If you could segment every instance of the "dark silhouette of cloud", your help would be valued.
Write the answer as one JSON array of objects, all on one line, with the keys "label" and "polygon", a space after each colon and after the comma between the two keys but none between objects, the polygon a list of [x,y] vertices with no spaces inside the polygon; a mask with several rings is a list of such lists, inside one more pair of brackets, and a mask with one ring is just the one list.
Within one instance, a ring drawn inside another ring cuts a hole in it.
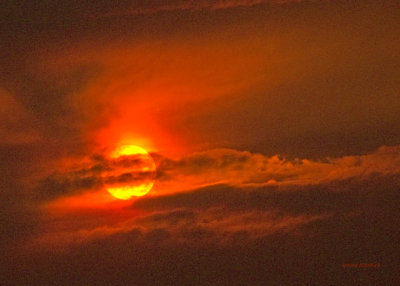
[{"label": "dark silhouette of cloud", "polygon": [[[170,201],[176,204],[180,201],[186,200],[199,207],[215,205],[219,201],[233,204],[237,201],[245,200],[252,207],[258,207],[252,203],[264,198],[270,201],[282,201],[290,205],[291,186],[297,190],[301,184],[306,190],[300,197],[292,199],[315,204],[319,202],[322,208],[330,206],[324,204],[324,197],[318,198],[317,195],[328,191],[332,182],[343,185],[342,191],[346,190],[357,177],[367,177],[374,174],[391,175],[399,173],[399,146],[383,147],[370,154],[366,155],[327,159],[323,161],[299,160],[289,160],[275,156],[269,157],[259,154],[229,149],[217,149],[188,155],[178,159],[171,159],[157,155],[158,167],[156,171],[144,171],[140,168],[146,165],[147,159],[139,156],[126,156],[116,159],[111,159],[98,155],[92,156],[88,162],[57,171],[40,180],[35,192],[40,199],[51,200],[63,196],[69,196],[97,190],[105,185],[118,185],[151,181],[155,179],[160,190],[159,195],[167,194],[170,188],[176,189],[180,192],[187,190],[187,185],[194,189],[192,200],[190,195],[184,193],[161,197],[167,206]],[[151,197],[142,199],[156,201],[158,197]],[[342,200],[337,193],[331,199]],[[137,200],[138,207],[143,201]],[[358,194],[356,189],[352,195]],[[219,191],[213,192],[216,187]],[[237,192],[242,189],[246,191]]]},{"label": "dark silhouette of cloud", "polygon": [[[307,185],[265,186],[236,186],[221,184],[196,189],[183,193],[141,198],[133,203],[132,208],[139,211],[140,215],[125,223],[123,227],[110,231],[98,232],[88,236],[83,231],[78,231],[72,243],[66,247],[67,251],[50,252],[36,248],[27,261],[26,256],[17,256],[2,268],[7,280],[22,285],[29,283],[42,284],[51,276],[57,285],[88,282],[103,285],[114,283],[145,285],[168,285],[175,283],[182,285],[193,285],[193,277],[198,277],[195,284],[237,285],[270,283],[278,285],[298,283],[319,285],[327,281],[337,284],[350,285],[357,283],[385,283],[396,276],[398,248],[395,242],[400,238],[397,229],[398,206],[400,186],[400,177],[398,173],[389,174],[375,172],[344,179]],[[342,264],[379,263],[381,268],[343,268]],[[30,273],[29,277],[17,274],[22,272]],[[18,271],[10,266],[18,264]]]},{"label": "dark silhouette of cloud", "polygon": [[71,196],[87,192],[92,192],[106,186],[133,183],[137,183],[154,180],[155,175],[155,171],[142,171],[141,167],[145,165],[147,159],[137,155],[128,156],[124,156],[114,159],[108,159],[103,156],[95,155],[90,158],[89,163],[79,164],[66,169],[62,171],[55,172],[46,177],[41,179],[35,190],[38,199],[45,200],[53,200],[60,197]]}]

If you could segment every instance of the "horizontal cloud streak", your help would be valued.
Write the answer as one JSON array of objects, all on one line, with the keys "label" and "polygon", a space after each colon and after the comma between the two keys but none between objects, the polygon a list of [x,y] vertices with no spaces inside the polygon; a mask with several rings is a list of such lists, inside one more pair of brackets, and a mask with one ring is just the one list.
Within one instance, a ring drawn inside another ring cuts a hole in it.
[{"label": "horizontal cloud streak", "polygon": [[[400,193],[400,174],[383,175],[374,173],[367,176],[362,176],[311,185],[264,186],[240,187],[220,185],[197,189],[184,193],[147,197],[136,200],[130,208],[139,213],[111,227],[98,227],[83,229],[68,229],[54,230],[36,240],[35,244],[46,246],[50,240],[61,247],[67,245],[74,247],[81,244],[88,245],[95,243],[115,243],[115,239],[121,239],[139,247],[146,245],[159,245],[180,243],[191,245],[201,243],[226,246],[247,243],[265,239],[278,235],[304,238],[319,235],[321,228],[332,227],[333,222],[340,222],[349,227],[353,223],[360,223],[365,216],[373,228],[381,222],[383,228],[378,233],[386,232],[395,221]],[[361,224],[354,226],[360,233],[364,231]],[[353,236],[348,234],[349,239]],[[135,234],[133,239],[131,233]]]},{"label": "horizontal cloud streak", "polygon": [[315,185],[337,181],[344,181],[359,177],[368,177],[374,174],[391,175],[400,174],[400,145],[391,147],[382,147],[370,154],[358,156],[348,156],[340,158],[328,158],[322,161],[315,161],[304,159],[287,160],[278,156],[267,157],[261,154],[253,154],[249,152],[229,149],[217,149],[196,153],[177,159],[171,159],[154,154],[154,157],[158,163],[157,172],[140,170],[146,163],[146,159],[134,156],[118,159],[108,159],[103,156],[92,156],[83,164],[77,165],[70,169],[61,170],[43,179],[36,189],[38,196],[45,199],[52,199],[62,196],[68,196],[92,191],[104,187],[104,184],[126,184],[124,183],[156,180],[153,195],[160,195],[197,189],[207,185],[226,184],[221,189],[231,188],[228,186],[243,187],[252,187],[284,186]]},{"label": "horizontal cloud streak", "polygon": [[61,169],[40,180],[36,188],[36,197],[45,200],[53,200],[61,197],[77,195],[88,192],[92,192],[105,187],[105,185],[110,186],[133,183],[139,183],[153,180],[155,176],[155,172],[150,170],[143,170],[143,167],[148,167],[148,158],[140,155],[123,156],[116,159],[98,155],[94,155],[89,158],[86,158],[86,162],[73,164],[75,165],[68,168]]},{"label": "horizontal cloud streak", "polygon": [[281,4],[293,2],[306,2],[309,0],[223,0],[211,1],[207,0],[195,1],[176,0],[174,1],[170,1],[166,4],[159,3],[154,5],[156,3],[146,4],[138,4],[131,7],[125,7],[125,11],[115,11],[98,15],[95,17],[109,17],[114,16],[133,15],[141,15],[152,14],[160,12],[182,11],[187,10],[193,11],[202,10],[213,10],[230,9],[240,7],[249,7],[257,5],[266,4]]},{"label": "horizontal cloud streak", "polygon": [[221,182],[237,185],[278,185],[297,185],[314,184],[336,180],[340,180],[360,176],[367,176],[374,173],[387,174],[400,174],[400,146],[392,147],[382,147],[371,154],[356,156],[348,156],[340,158],[328,158],[322,161],[315,161],[304,159],[287,160],[278,156],[269,157],[244,151],[240,151],[225,149],[214,150],[197,153],[178,160],[164,159],[160,161],[158,172],[159,188],[162,193],[162,188],[168,189],[173,183],[179,186],[179,182],[186,187],[213,184]]}]

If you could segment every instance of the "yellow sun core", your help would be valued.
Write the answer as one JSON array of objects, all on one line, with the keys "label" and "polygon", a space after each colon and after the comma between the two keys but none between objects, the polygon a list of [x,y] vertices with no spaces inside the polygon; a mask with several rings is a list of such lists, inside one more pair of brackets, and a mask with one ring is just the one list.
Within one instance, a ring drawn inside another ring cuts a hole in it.
[{"label": "yellow sun core", "polygon": [[115,149],[111,154],[111,158],[115,166],[117,166],[107,178],[105,183],[107,191],[115,198],[123,200],[128,200],[134,197],[138,197],[146,195],[152,188],[154,184],[154,175],[156,170],[156,166],[154,161],[147,151],[141,147],[134,145],[124,145]]}]

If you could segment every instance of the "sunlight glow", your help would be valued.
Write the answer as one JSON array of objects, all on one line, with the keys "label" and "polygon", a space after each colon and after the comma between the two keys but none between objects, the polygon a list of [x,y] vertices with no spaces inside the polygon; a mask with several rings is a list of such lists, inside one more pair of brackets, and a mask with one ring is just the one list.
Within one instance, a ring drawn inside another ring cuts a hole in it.
[{"label": "sunlight glow", "polygon": [[[151,172],[155,172],[156,168],[155,162],[146,150],[138,146],[134,145],[122,145],[114,150],[111,154],[111,158],[117,159],[123,156],[138,156],[142,162],[139,166],[127,167],[122,170],[123,173]],[[112,185],[106,186],[108,192],[114,197],[118,199],[124,200],[128,200],[134,197],[145,196],[152,188],[155,182],[151,179],[145,179],[136,184],[122,185]]]},{"label": "sunlight glow", "polygon": [[138,146],[134,145],[122,145],[112,152],[111,157],[113,158],[117,158],[121,156],[125,156],[136,155],[140,154],[143,155],[148,155],[148,152],[144,149]]},{"label": "sunlight glow", "polygon": [[123,200],[127,200],[133,197],[134,196],[143,196],[147,194],[151,189],[154,183],[150,182],[151,183],[146,183],[136,186],[125,186],[112,188],[108,188],[108,192],[113,196],[116,198]]}]

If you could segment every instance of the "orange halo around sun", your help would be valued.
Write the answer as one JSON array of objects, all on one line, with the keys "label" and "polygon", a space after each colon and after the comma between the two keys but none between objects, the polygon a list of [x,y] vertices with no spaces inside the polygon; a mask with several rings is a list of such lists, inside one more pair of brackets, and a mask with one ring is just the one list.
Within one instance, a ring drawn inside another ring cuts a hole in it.
[{"label": "orange halo around sun", "polygon": [[[122,145],[114,150],[111,154],[111,159],[117,160],[122,157],[127,156],[136,156],[140,159],[141,163],[140,168],[135,167],[133,168],[126,168],[123,170],[125,173],[134,172],[147,172],[154,173],[156,169],[155,162],[146,150],[138,146],[134,145]],[[147,179],[137,184],[130,184],[120,185],[114,186],[106,184],[107,191],[114,197],[118,199],[124,200],[128,200],[134,197],[138,197],[146,195],[152,188],[154,184],[153,180]]]},{"label": "orange halo around sun", "polygon": [[127,156],[140,154],[143,155],[148,155],[148,152],[144,149],[138,146],[134,145],[122,145],[114,150],[111,155],[112,158],[117,158],[121,156]]}]

